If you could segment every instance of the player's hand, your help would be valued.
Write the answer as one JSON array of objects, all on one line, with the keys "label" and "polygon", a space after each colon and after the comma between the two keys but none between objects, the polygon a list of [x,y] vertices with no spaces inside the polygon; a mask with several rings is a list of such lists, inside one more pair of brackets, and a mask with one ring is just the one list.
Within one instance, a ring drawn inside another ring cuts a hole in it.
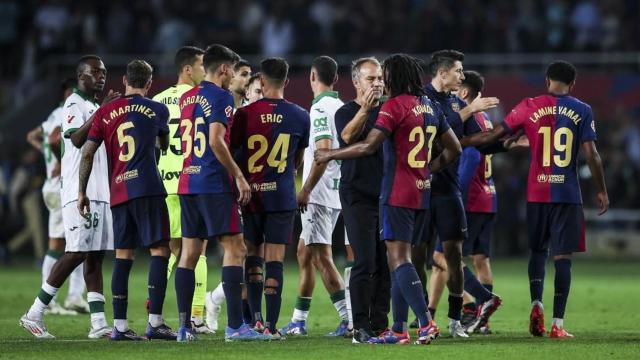
[{"label": "player's hand", "polygon": [[479,92],[475,99],[469,105],[471,108],[473,113],[484,111],[489,109],[494,108],[499,104],[499,99],[496,97],[482,97]]},{"label": "player's hand", "polygon": [[250,200],[251,198],[251,189],[244,176],[240,176],[235,178],[237,188],[239,193],[238,201],[242,206],[246,206]]},{"label": "player's hand", "polygon": [[324,164],[330,161],[332,159],[330,158],[331,150],[329,149],[316,149],[314,153],[314,159],[317,164],[320,165]]},{"label": "player's hand", "polygon": [[373,108],[378,100],[378,99],[375,98],[374,88],[372,87],[368,89],[367,89],[364,94],[364,100],[362,106],[362,110],[368,112]]},{"label": "player's hand", "polygon": [[88,197],[83,193],[79,193],[78,197],[77,206],[78,209],[82,217],[85,218],[89,215],[91,210],[90,207],[90,201]]},{"label": "player's hand", "polygon": [[529,143],[528,137],[525,135],[519,135],[521,136],[517,136],[511,137],[509,138],[504,141],[504,147],[509,150],[525,148],[529,148],[530,144]]},{"label": "player's hand", "polygon": [[296,198],[297,200],[297,204],[300,212],[302,213],[306,212],[308,203],[309,203],[310,197],[310,192],[306,190],[304,186],[303,187],[298,193]]},{"label": "player's hand", "polygon": [[104,97],[101,105],[104,105],[108,103],[121,96],[121,93],[116,91],[114,92],[113,90],[109,90],[108,94]]},{"label": "player's hand", "polygon": [[597,199],[600,209],[598,213],[598,215],[602,215],[608,211],[610,203],[609,200],[608,194],[605,192],[598,192],[597,195]]}]

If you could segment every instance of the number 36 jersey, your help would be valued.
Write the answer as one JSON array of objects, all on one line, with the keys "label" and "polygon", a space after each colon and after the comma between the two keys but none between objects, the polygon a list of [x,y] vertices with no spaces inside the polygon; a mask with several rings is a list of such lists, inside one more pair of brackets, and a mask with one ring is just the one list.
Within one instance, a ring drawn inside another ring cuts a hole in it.
[{"label": "number 36 jersey", "polygon": [[103,142],[106,148],[109,167],[109,173],[111,196],[111,208],[135,198],[149,196],[166,195],[165,190],[156,165],[155,147],[157,136],[169,133],[167,124],[169,113],[167,107],[160,103],[151,100],[140,95],[129,95],[113,101],[103,106],[96,111],[95,117],[88,136],[88,140],[99,144]]},{"label": "number 36 jersey", "polygon": [[591,107],[578,99],[567,95],[557,96],[549,94],[522,100],[508,115],[504,121],[504,126],[511,132],[515,132],[523,128],[529,140],[531,154],[528,181],[528,202],[561,203],[581,204],[582,201],[577,172],[577,158],[581,143],[596,140],[595,127]]},{"label": "number 36 jersey", "polygon": [[295,185],[295,167],[296,153],[308,146],[310,127],[309,113],[297,105],[282,99],[271,99],[265,98],[239,109],[235,114],[231,131],[231,144],[233,148],[237,149],[236,158],[252,189],[252,197],[250,203],[246,206],[245,211],[254,213],[262,212],[288,211],[297,209]]}]

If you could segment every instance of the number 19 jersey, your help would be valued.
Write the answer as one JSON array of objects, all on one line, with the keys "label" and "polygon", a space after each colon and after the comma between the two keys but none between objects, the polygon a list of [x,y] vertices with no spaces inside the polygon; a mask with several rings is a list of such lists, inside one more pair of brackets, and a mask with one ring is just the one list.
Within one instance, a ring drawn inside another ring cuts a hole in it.
[{"label": "number 19 jersey", "polygon": [[170,137],[169,147],[166,151],[162,151],[159,159],[158,166],[167,194],[177,194],[178,185],[179,179],[183,164],[183,159],[181,145],[181,139],[179,130],[180,116],[180,110],[179,103],[182,95],[193,88],[190,84],[179,84],[170,87],[153,97],[153,100],[163,104],[169,109],[169,120],[168,124]]},{"label": "number 19 jersey", "polygon": [[252,189],[252,195],[250,203],[246,206],[245,210],[252,213],[261,212],[289,211],[297,208],[295,188],[295,160],[297,151],[306,148],[309,142],[310,122],[308,112],[297,105],[282,99],[270,99],[264,98],[242,108],[238,109],[234,117],[231,133],[231,141],[232,147],[239,150],[237,154],[238,162]]},{"label": "number 19 jersey", "polygon": [[583,142],[596,140],[595,126],[590,105],[568,95],[558,96],[549,94],[522,100],[507,116],[503,122],[508,131],[515,132],[523,128],[529,140],[531,154],[528,181],[528,202],[582,204],[582,200],[577,173],[577,158],[580,146]]}]

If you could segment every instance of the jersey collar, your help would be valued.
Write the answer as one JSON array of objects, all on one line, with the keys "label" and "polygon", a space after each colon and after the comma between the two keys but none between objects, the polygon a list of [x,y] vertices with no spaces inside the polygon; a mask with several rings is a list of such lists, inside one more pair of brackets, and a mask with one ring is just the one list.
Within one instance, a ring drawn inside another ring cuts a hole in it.
[{"label": "jersey collar", "polygon": [[338,92],[336,91],[326,91],[321,93],[313,99],[312,104],[313,105],[317,103],[318,101],[324,97],[330,97],[338,99]]},{"label": "jersey collar", "polygon": [[98,103],[95,98],[90,97],[87,93],[84,92],[77,88],[75,88],[74,87],[73,92],[78,95],[82,98],[93,103],[98,104]]}]

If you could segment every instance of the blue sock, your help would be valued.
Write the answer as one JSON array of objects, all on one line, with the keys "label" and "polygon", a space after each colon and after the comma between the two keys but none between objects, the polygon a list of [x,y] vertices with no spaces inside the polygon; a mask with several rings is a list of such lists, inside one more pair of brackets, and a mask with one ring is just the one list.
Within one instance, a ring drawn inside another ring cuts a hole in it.
[{"label": "blue sock", "polygon": [[418,318],[420,327],[426,326],[431,319],[429,311],[428,311],[421,282],[414,266],[412,263],[404,263],[396,268],[394,272],[403,296],[406,302],[410,307]]},{"label": "blue sock", "polygon": [[112,300],[114,316],[114,319],[122,320],[127,319],[128,291],[128,284],[129,276],[134,260],[114,258],[114,267],[113,267],[111,288],[112,294]]},{"label": "blue sock", "polygon": [[148,277],[148,295],[150,300],[149,309],[149,314],[154,314],[161,315],[165,298],[167,283],[168,258],[160,256],[151,256]]},{"label": "blue sock", "polygon": [[530,291],[531,301],[542,301],[543,290],[544,286],[545,270],[545,264],[547,257],[547,251],[532,251],[530,255],[528,269],[528,273],[530,285]]},{"label": "blue sock", "polygon": [[193,299],[193,295],[195,290],[195,270],[179,267],[175,271],[175,286],[177,299],[177,303],[179,315],[179,326],[183,326],[189,328],[191,327],[191,311]]},{"label": "blue sock", "polygon": [[460,320],[461,318],[461,313],[463,302],[463,298],[462,294],[456,295],[451,295],[451,293],[448,297],[448,305],[449,303],[448,316],[449,318],[455,320]]},{"label": "blue sock", "polygon": [[277,330],[277,321],[278,321],[281,308],[283,283],[283,263],[278,261],[270,261],[265,264],[265,271],[266,269],[265,279],[274,281],[278,284],[275,286],[265,286],[266,319],[265,326],[269,328],[272,332]]},{"label": "blue sock", "polygon": [[392,309],[393,321],[392,330],[399,333],[407,332],[408,311],[409,307],[401,292],[400,286],[397,280],[396,276],[395,271],[390,273],[391,281],[391,291]]},{"label": "blue sock", "polygon": [[[482,284],[482,286],[486,288],[489,292],[493,293],[493,285],[491,284]],[[476,302],[475,300],[476,306],[478,306],[483,303],[476,298]]]},{"label": "blue sock", "polygon": [[239,266],[223,266],[222,271],[222,282],[227,304],[227,309],[228,325],[230,328],[237,329],[243,324],[242,307],[242,299],[241,299],[243,276],[243,267]]},{"label": "blue sock", "polygon": [[477,302],[479,299],[482,304],[492,298],[492,293],[487,290],[478,280],[466,264],[463,268],[464,282],[464,290],[476,299]]},{"label": "blue sock", "polygon": [[250,309],[249,314],[250,314],[248,323],[245,318],[245,323],[250,324],[255,324],[256,321],[262,321],[262,316],[261,312],[262,306],[262,301],[264,282],[262,279],[258,281],[251,280],[251,276],[259,275],[257,273],[249,273],[249,269],[257,267],[261,269],[259,274],[263,278],[264,278],[262,270],[264,261],[263,257],[255,256],[247,256],[245,263],[245,282],[247,290],[247,302]]},{"label": "blue sock", "polygon": [[554,282],[555,289],[553,313],[553,318],[563,319],[570,289],[571,277],[571,259],[560,259],[555,261],[555,284]]}]

